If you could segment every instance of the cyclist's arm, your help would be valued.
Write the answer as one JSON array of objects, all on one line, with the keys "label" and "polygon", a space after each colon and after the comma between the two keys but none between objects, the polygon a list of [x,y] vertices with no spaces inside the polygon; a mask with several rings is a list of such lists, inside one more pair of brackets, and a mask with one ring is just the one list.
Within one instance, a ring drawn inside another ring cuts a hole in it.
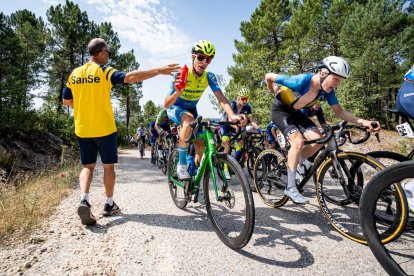
[{"label": "cyclist's arm", "polygon": [[378,127],[374,129],[371,124],[373,121],[366,120],[358,117],[354,115],[343,109],[341,105],[340,104],[336,104],[331,106],[332,110],[334,111],[335,115],[343,120],[369,128],[371,130],[379,130],[380,128],[379,122],[375,122],[378,124]]},{"label": "cyclist's arm", "polygon": [[254,114],[250,114],[248,115],[248,119],[249,119],[251,124],[255,130],[259,129],[260,128],[256,121],[255,120],[254,116],[252,115]]},{"label": "cyclist's arm", "polygon": [[[224,95],[221,90],[218,90],[213,92],[219,102],[224,111],[227,113],[230,122],[231,121],[238,121],[239,119],[238,115],[235,114],[230,103],[226,97]],[[240,120],[240,124],[241,122],[242,124],[246,122],[246,118],[244,116],[244,120]]]},{"label": "cyclist's arm", "polygon": [[164,103],[164,107],[167,109],[173,105],[182,93],[184,91],[179,89],[175,86],[181,82],[181,79],[179,75],[177,75],[175,79],[173,81],[171,85],[171,89],[169,93],[166,97]]},{"label": "cyclist's arm", "polygon": [[124,79],[124,83],[130,83],[142,81],[153,77],[161,74],[162,75],[170,75],[174,72],[178,71],[180,67],[179,64],[170,64],[168,65],[148,70],[137,70],[126,73],[126,75]]},{"label": "cyclist's arm", "polygon": [[275,94],[277,91],[279,87],[280,86],[275,83],[277,75],[278,74],[272,73],[267,73],[265,77],[266,84],[269,92],[273,94]]}]

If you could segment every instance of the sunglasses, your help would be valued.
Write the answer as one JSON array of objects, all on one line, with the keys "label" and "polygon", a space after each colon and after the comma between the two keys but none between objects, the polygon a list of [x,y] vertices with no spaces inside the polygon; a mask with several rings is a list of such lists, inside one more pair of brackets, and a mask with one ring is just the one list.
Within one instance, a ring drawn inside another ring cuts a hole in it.
[{"label": "sunglasses", "polygon": [[245,101],[249,101],[249,98],[247,97],[240,97],[240,100]]},{"label": "sunglasses", "polygon": [[196,56],[197,60],[201,62],[205,60],[206,60],[207,64],[210,64],[213,58],[213,57],[200,54],[197,54]]},{"label": "sunglasses", "polygon": [[109,50],[102,49],[104,50],[101,50],[107,53],[109,58],[111,58],[112,54]]}]

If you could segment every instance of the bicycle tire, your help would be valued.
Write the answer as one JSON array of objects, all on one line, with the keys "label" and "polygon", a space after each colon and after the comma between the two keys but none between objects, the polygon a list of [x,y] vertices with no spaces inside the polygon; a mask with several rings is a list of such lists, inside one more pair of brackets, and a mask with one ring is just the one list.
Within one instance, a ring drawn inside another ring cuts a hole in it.
[{"label": "bicycle tire", "polygon": [[278,208],[285,205],[289,198],[283,194],[287,184],[287,161],[285,155],[274,149],[268,149],[261,152],[256,159],[253,172],[253,178],[256,191],[263,202],[267,205],[273,208]]},{"label": "bicycle tire", "polygon": [[164,149],[163,152],[163,157],[162,155],[163,163],[161,169],[164,175],[167,173],[168,169],[168,161],[167,163],[168,157],[168,149]]},{"label": "bicycle tire", "polygon": [[412,160],[408,157],[398,153],[389,151],[373,151],[366,154],[377,159],[382,163],[387,166],[393,165],[394,164],[405,161],[409,161]]},{"label": "bicycle tire", "polygon": [[[394,258],[400,258],[399,254],[393,251],[393,257],[384,245],[384,241],[378,231],[375,215],[378,201],[386,190],[392,187],[397,191],[404,203],[400,219],[400,226],[393,234],[394,238],[390,237],[391,241],[396,238],[405,230],[405,226],[409,215],[407,200],[400,184],[401,181],[410,178],[414,178],[414,161],[403,161],[405,162],[395,164],[385,169],[376,175],[366,186],[363,192],[360,207],[361,221],[364,234],[368,242],[370,248],[376,258],[385,270],[391,275],[407,275]],[[408,246],[412,248],[412,243]],[[412,256],[410,258],[412,261]]]},{"label": "bicycle tire", "polygon": [[168,175],[169,191],[175,205],[180,209],[184,209],[187,205],[187,201],[185,195],[184,189],[173,182],[172,179],[179,181],[177,176],[174,176],[178,162],[178,155],[179,157],[178,149],[174,149],[171,153],[169,157],[168,166]]},{"label": "bicycle tire", "polygon": [[141,140],[139,148],[140,150],[140,155],[141,159],[143,159],[144,153],[144,146],[142,142]]},{"label": "bicycle tire", "polygon": [[[250,240],[254,230],[255,214],[253,196],[247,179],[239,163],[231,156],[227,154],[216,154],[213,156],[214,164],[214,177],[216,181],[219,200],[216,200],[216,190],[213,183],[211,168],[207,166],[203,180],[204,196],[207,213],[212,223],[214,230],[222,242],[229,247],[235,250],[243,248]],[[217,174],[217,170],[222,170],[221,163],[226,163],[230,169],[235,173],[232,176],[231,180],[222,179],[215,177]]]},{"label": "bicycle tire", "polygon": [[[363,188],[374,175],[385,168],[378,160],[362,153],[350,152],[342,152],[337,154],[341,171],[344,177],[350,197],[346,195],[340,183],[338,183],[338,178],[334,178],[329,175],[329,169],[333,166],[333,162],[330,157],[322,163],[317,173],[316,182],[316,187],[317,199],[321,210],[328,222],[342,235],[352,240],[362,244],[368,244],[363,234],[360,222],[359,211],[359,204]],[[377,214],[378,220],[387,221],[384,225],[384,230],[382,234],[386,237],[395,232],[395,228],[398,227],[397,222],[390,217],[385,211],[383,214]],[[391,206],[395,212],[397,217],[402,208],[401,203],[397,197],[396,201],[391,202],[396,206]],[[337,197],[336,203],[333,204],[326,198],[328,194],[332,198]],[[363,177],[363,179],[358,178]]]},{"label": "bicycle tire", "polygon": [[[247,167],[249,175],[253,178],[253,176],[254,164],[255,160],[262,150],[260,148],[256,147],[253,147],[248,149],[248,154]],[[256,189],[255,188],[253,184],[252,187],[251,185],[252,191]]]}]

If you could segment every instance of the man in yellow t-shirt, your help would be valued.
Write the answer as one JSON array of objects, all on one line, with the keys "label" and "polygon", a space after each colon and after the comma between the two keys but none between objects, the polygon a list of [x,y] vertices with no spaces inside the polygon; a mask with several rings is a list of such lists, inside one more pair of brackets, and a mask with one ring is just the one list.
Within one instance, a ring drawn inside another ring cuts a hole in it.
[{"label": "man in yellow t-shirt", "polygon": [[180,68],[178,64],[171,64],[161,67],[148,70],[137,70],[129,72],[123,72],[106,65],[111,55],[109,48],[105,41],[100,38],[94,38],[87,44],[90,57],[89,62],[73,70],[69,78],[63,93],[63,105],[73,106],[75,130],[80,150],[81,161],[83,168],[79,177],[81,192],[81,203],[77,210],[83,225],[92,225],[96,224],[96,218],[92,215],[89,197],[89,191],[93,176],[93,172],[96,166],[97,155],[99,151],[104,170],[103,180],[107,199],[104,207],[103,216],[109,216],[121,211],[113,200],[115,181],[114,163],[118,161],[117,149],[116,128],[114,116],[110,99],[110,92],[113,84],[124,84],[142,81],[158,75],[171,75]]}]

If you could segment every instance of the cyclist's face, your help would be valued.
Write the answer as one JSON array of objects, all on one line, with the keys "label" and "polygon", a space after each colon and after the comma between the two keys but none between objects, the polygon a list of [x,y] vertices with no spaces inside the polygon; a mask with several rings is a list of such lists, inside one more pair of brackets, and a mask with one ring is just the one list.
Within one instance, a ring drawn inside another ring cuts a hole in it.
[{"label": "cyclist's face", "polygon": [[240,106],[244,106],[248,103],[249,99],[250,98],[246,97],[238,96],[238,100],[237,101]]},{"label": "cyclist's face", "polygon": [[200,76],[212,61],[212,58],[201,53],[196,53],[198,54],[192,54],[193,64],[193,66],[196,71]]},{"label": "cyclist's face", "polygon": [[330,93],[332,90],[338,88],[343,78],[337,75],[333,74],[329,74],[329,76],[324,80],[322,84],[322,88],[325,92]]}]

